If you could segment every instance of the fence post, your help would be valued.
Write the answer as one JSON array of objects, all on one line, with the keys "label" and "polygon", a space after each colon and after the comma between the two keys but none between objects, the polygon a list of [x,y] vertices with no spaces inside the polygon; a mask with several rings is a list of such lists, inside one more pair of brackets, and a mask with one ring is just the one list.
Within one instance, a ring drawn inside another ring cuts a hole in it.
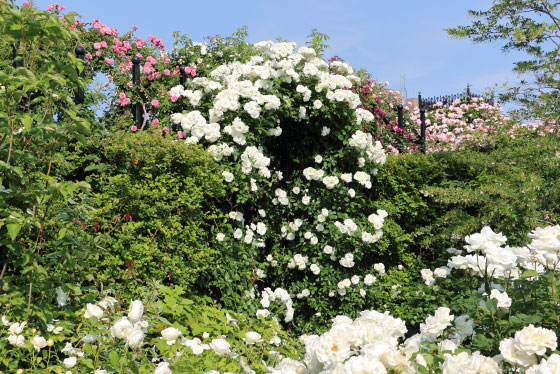
[{"label": "fence post", "polygon": [[420,110],[423,106],[421,92],[419,92],[418,95],[418,104]]},{"label": "fence post", "polygon": [[[132,79],[133,84],[136,88],[136,92],[139,93],[140,79],[140,68],[139,63],[140,65],[141,59],[137,56],[133,56],[131,60],[133,64]],[[142,125],[144,120],[142,105],[138,102],[136,102],[133,114],[137,129],[143,129]]]},{"label": "fence post", "polygon": [[397,120],[399,135],[397,138],[398,140],[398,144],[399,152],[403,152],[403,138],[404,134],[403,121],[404,123],[403,114],[403,106],[404,105],[400,104],[397,107],[398,113]]},{"label": "fence post", "polygon": [[471,101],[470,84],[467,84],[466,95],[467,103],[470,103]]},{"label": "fence post", "polygon": [[426,152],[426,131],[425,112],[425,108],[421,108],[420,111],[421,127],[420,140],[419,138],[420,148],[421,152],[425,154]]},{"label": "fence post", "polygon": [[13,52],[13,59],[14,57],[13,67],[16,68],[23,67],[23,59],[18,59],[19,41],[12,46]]},{"label": "fence post", "polygon": [[[79,87],[77,93],[76,97],[74,99],[75,104],[83,104],[84,102],[85,97],[85,93],[83,89]],[[76,46],[75,51],[76,57],[83,61],[85,57],[85,49],[81,46]],[[85,68],[80,72],[79,73],[79,77],[82,78],[84,77],[84,72]]]},{"label": "fence post", "polygon": [[180,68],[180,85],[182,85],[184,87],[186,80],[185,66],[181,65]]}]

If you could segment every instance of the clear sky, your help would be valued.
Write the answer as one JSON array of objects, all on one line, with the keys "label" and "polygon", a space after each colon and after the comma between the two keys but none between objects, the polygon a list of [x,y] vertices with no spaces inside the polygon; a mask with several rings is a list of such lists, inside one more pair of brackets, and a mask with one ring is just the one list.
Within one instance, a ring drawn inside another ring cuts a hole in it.
[{"label": "clear sky", "polygon": [[[469,82],[473,92],[481,93],[489,86],[515,81],[517,77],[511,72],[513,63],[524,56],[516,53],[502,54],[499,44],[474,44],[469,40],[450,39],[443,28],[469,23],[467,9],[484,10],[490,7],[492,0],[285,0],[281,1],[255,0],[184,1],[176,0],[142,1],[118,0],[60,0],[59,4],[65,6],[67,11],[75,11],[81,14],[85,22],[97,17],[101,22],[124,32],[129,30],[133,24],[139,28],[136,34],[143,38],[150,34],[163,39],[168,47],[172,47],[172,31],[179,31],[195,41],[202,41],[205,36],[220,34],[224,36],[230,35],[242,26],[248,26],[250,43],[280,37],[303,45],[313,28],[330,36],[328,43],[331,47],[326,53],[326,57],[339,56],[357,67],[363,67],[379,80],[389,81],[391,88],[402,89],[402,77],[406,74],[407,97],[415,97],[420,90],[425,97],[462,92]],[[36,6],[45,10],[52,0],[35,0]]]}]

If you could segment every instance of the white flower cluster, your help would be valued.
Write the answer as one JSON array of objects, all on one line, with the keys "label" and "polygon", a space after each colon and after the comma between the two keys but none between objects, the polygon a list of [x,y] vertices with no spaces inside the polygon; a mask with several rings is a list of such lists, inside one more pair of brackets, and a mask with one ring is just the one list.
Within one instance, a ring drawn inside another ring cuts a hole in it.
[{"label": "white flower cluster", "polygon": [[214,122],[208,123],[205,117],[198,111],[192,111],[186,114],[176,113],[171,116],[171,122],[180,125],[186,137],[186,143],[197,143],[204,138],[207,142],[212,143],[216,142],[221,137],[220,125]]},{"label": "white flower cluster", "polygon": [[288,268],[293,269],[297,267],[300,270],[304,270],[308,261],[308,257],[306,256],[302,256],[302,255],[298,253],[293,256],[294,257],[289,260],[287,267],[288,265]]},{"label": "white flower cluster", "polygon": [[284,320],[286,322],[292,321],[294,312],[293,306],[293,302],[288,292],[281,288],[277,288],[273,291],[268,287],[263,290],[261,297],[260,304],[266,309],[257,311],[257,315],[269,316],[268,308],[271,306],[271,302],[275,302],[286,307],[286,312]]},{"label": "white flower cluster", "polygon": [[267,168],[270,164],[270,158],[264,156],[262,152],[253,146],[248,146],[245,150],[241,155],[241,160],[242,172],[247,174],[251,172],[253,168],[258,170],[259,175],[265,178],[270,178],[271,176],[270,170]]},{"label": "white flower cluster", "polygon": [[349,141],[349,145],[353,147],[357,148],[361,151],[363,155],[366,155],[369,160],[374,162],[378,164],[384,164],[386,161],[386,155],[380,142],[379,141],[373,142],[373,138],[371,134],[360,131],[362,130],[357,130],[352,136]]},{"label": "white flower cluster", "polygon": [[199,90],[187,90],[181,85],[173,87],[169,90],[169,95],[173,98],[178,99],[183,97],[188,99],[190,104],[194,107],[198,106],[199,103],[202,97],[202,92]]},{"label": "white flower cluster", "polygon": [[560,266],[560,260],[558,256],[560,249],[560,225],[543,228],[537,228],[528,235],[534,240],[526,247],[503,247],[508,239],[503,235],[494,233],[490,227],[486,226],[478,233],[466,237],[465,241],[469,244],[464,247],[469,252],[476,252],[465,256],[458,255],[451,257],[448,261],[448,267],[466,270],[472,274],[481,275],[486,273],[496,278],[506,278],[515,279],[519,278],[522,269],[531,269],[543,274],[546,269],[558,270]]},{"label": "white flower cluster", "polygon": [[[306,351],[304,359],[300,362],[290,359],[283,359],[276,367],[268,369],[270,374],[298,373],[319,374],[363,374],[392,373],[413,374],[424,372],[428,366],[421,351],[429,353],[430,348],[425,342],[433,342],[436,337],[440,336],[453,320],[448,308],[441,307],[421,325],[422,333],[414,335],[403,342],[399,343],[407,331],[405,324],[402,320],[390,316],[388,312],[364,311],[354,320],[344,316],[336,317],[330,330],[322,335],[302,336]],[[453,331],[454,340],[444,340],[438,343],[433,353],[444,358],[439,368],[442,374],[472,373],[497,374],[502,372],[497,361],[476,352],[470,354],[466,352],[454,353],[458,348],[458,344],[466,337],[472,335],[472,322],[468,315],[456,317]],[[527,349],[544,353],[542,347],[553,348],[552,337],[549,337],[539,344],[538,339],[533,339],[531,343],[527,342]],[[541,361],[542,368],[556,367],[558,360],[557,355],[551,355],[548,361]],[[536,366],[529,369],[527,373],[538,374],[541,367]]]},{"label": "white flower cluster", "polygon": [[[539,327],[535,327],[531,324],[516,333],[514,337],[505,339],[501,341],[499,346],[500,352],[504,359],[511,364],[526,368],[537,364],[537,356],[543,356],[548,348],[554,351],[557,347],[557,338],[554,331]],[[532,371],[538,373],[537,368]],[[528,369],[527,373],[531,372]]]},{"label": "white flower cluster", "polygon": [[446,278],[448,274],[449,276],[450,270],[448,267],[444,266],[437,268],[433,271],[429,269],[422,269],[421,272],[421,276],[427,286],[429,286],[433,285],[435,281],[435,277],[442,278]]}]

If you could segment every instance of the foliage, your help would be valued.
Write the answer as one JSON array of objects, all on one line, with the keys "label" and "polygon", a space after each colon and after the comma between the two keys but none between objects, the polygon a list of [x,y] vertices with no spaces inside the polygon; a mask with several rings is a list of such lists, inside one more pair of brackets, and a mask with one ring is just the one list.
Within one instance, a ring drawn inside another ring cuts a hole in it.
[{"label": "foliage", "polygon": [[[153,279],[183,286],[192,289],[198,283],[198,293],[206,288],[205,280],[213,277],[214,270],[212,265],[221,254],[208,240],[207,232],[216,218],[221,217],[217,209],[224,194],[224,187],[215,162],[204,152],[195,146],[187,147],[171,138],[146,132],[134,134],[129,132],[105,137],[94,137],[75,151],[74,170],[68,171],[72,175],[80,175],[92,185],[90,205],[94,208],[89,221],[82,223],[98,237],[98,246],[103,249],[89,259],[96,284],[112,288],[125,299],[138,296],[142,286]],[[195,294],[194,288],[189,294]]]},{"label": "foliage", "polygon": [[[557,136],[551,134],[542,137],[531,132],[513,138],[509,135],[498,136],[483,148],[458,152],[439,152],[428,155],[413,154],[390,157],[384,168],[380,170],[371,197],[378,200],[378,205],[386,208],[389,214],[388,220],[395,222],[404,234],[398,237],[408,251],[416,254],[427,262],[437,259],[445,248],[457,246],[457,240],[485,225],[490,225],[508,236],[515,245],[525,239],[525,232],[536,226],[558,223],[560,213],[557,208],[559,153]],[[391,243],[390,248],[399,248],[398,244]]]},{"label": "foliage", "polygon": [[[70,14],[61,19],[55,14],[24,7],[20,13],[12,4],[1,2],[0,7],[0,21],[4,43],[17,48],[18,54],[14,66],[4,66],[0,73],[0,137],[0,188],[2,195],[0,202],[0,261],[2,268],[0,275],[5,291],[28,283],[27,315],[31,313],[33,294],[40,297],[50,293],[51,298],[57,284],[73,281],[73,275],[84,270],[86,255],[96,250],[93,238],[74,225],[75,219],[86,217],[89,209],[84,201],[89,185],[82,181],[63,180],[54,176],[53,165],[64,156],[60,151],[66,142],[83,141],[89,133],[89,123],[78,115],[78,109],[73,100],[72,92],[79,87],[84,87],[84,81],[78,77],[78,71],[83,68],[82,62],[75,58],[73,48],[77,33],[68,29],[74,15]],[[58,269],[60,277],[51,277],[50,269]],[[50,223],[57,221],[56,229],[51,229]]]},{"label": "foliage", "polygon": [[[109,293],[99,294],[89,291],[83,297],[70,299],[67,304],[55,306],[44,304],[42,313],[31,320],[25,320],[22,313],[18,313],[17,297],[1,295],[3,305],[0,332],[0,371],[15,372],[20,369],[28,372],[65,371],[71,368],[73,373],[90,373],[95,370],[107,369],[112,373],[150,373],[165,360],[172,363],[171,368],[180,372],[193,372],[215,369],[239,372],[243,366],[254,368],[258,373],[266,372],[265,364],[274,365],[280,356],[295,357],[300,348],[300,343],[289,336],[272,321],[264,321],[231,311],[221,309],[184,297],[184,288],[176,286],[168,288],[155,283],[146,287],[146,304],[135,300],[133,305],[111,297]],[[212,344],[216,338],[230,345],[227,354],[216,349]],[[260,341],[254,342],[246,339],[246,334],[251,331],[260,335]],[[162,330],[177,329],[178,336],[173,341]],[[19,336],[22,343],[13,344],[8,340],[9,336]],[[136,325],[123,328],[123,319]]]},{"label": "foliage", "polygon": [[560,2],[553,0],[499,0],[494,2],[488,10],[479,11],[469,10],[469,15],[475,18],[471,25],[446,29],[449,35],[461,38],[469,38],[476,43],[501,41],[503,51],[522,51],[528,55],[528,59],[515,63],[514,71],[523,76],[532,78],[523,78],[518,87],[513,87],[502,96],[502,100],[510,100],[523,104],[523,109],[518,113],[523,118],[539,118],[557,121],[559,116],[558,109],[560,105],[560,72],[558,62],[560,57],[558,48],[560,25],[558,21],[558,8]]}]

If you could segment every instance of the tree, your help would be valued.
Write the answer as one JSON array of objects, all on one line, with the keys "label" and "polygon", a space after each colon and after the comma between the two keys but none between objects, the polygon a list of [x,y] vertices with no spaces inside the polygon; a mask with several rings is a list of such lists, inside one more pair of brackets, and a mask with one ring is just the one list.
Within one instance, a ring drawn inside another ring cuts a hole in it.
[{"label": "tree", "polygon": [[521,118],[534,118],[546,120],[558,120],[560,113],[560,17],[558,10],[559,0],[493,0],[493,4],[487,11],[480,11],[468,10],[469,15],[475,18],[471,25],[445,29],[450,36],[460,38],[468,38],[477,43],[498,41],[503,42],[502,51],[506,52],[515,50],[527,53],[528,59],[515,63],[514,72],[518,73],[522,78],[517,86],[509,88],[505,93],[500,96],[500,100],[520,103],[522,108],[515,112]]}]

